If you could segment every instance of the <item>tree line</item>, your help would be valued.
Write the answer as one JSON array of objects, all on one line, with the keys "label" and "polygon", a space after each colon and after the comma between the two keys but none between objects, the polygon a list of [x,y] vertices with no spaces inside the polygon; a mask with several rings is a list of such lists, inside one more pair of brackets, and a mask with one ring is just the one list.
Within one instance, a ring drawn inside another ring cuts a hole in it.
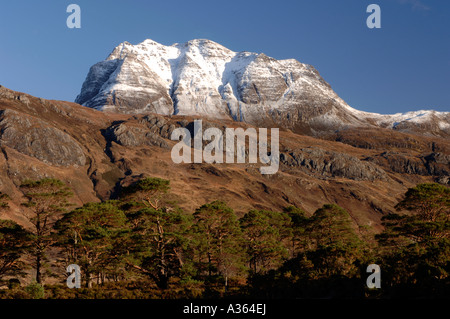
[{"label": "tree line", "polygon": [[[335,204],[326,204],[311,214],[291,205],[280,211],[253,209],[239,217],[224,201],[214,201],[203,205],[191,213],[185,212],[166,196],[170,191],[170,181],[158,178],[144,178],[121,190],[119,199],[85,204],[76,208],[70,203],[71,191],[64,183],[56,179],[26,180],[20,187],[26,200],[23,204],[29,213],[26,218],[30,226],[26,229],[11,220],[0,220],[0,284],[10,288],[1,291],[0,297],[45,297],[52,298],[79,297],[112,298],[119,296],[133,298],[172,297],[199,297],[230,296],[276,298],[318,298],[346,297],[361,298],[449,296],[450,276],[450,192],[448,187],[436,183],[421,184],[409,189],[396,207],[397,211],[383,216],[384,231],[376,235],[364,228],[355,225],[347,211]],[[82,270],[83,289],[70,290],[65,285],[65,266],[76,263]],[[374,262],[381,267],[382,289],[368,289],[366,285],[366,267]],[[32,269],[33,283],[23,288],[20,281]],[[0,194],[0,209],[9,209],[9,196]],[[55,267],[63,270],[59,273],[53,272]],[[46,283],[53,280],[58,284]]]}]

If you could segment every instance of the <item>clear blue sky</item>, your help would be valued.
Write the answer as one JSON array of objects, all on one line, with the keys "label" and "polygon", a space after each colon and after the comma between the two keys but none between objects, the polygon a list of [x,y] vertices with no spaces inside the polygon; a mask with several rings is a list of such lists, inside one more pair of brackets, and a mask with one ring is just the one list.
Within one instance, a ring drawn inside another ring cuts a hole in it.
[{"label": "clear blue sky", "polygon": [[[370,112],[392,113],[423,109],[450,111],[450,1],[444,0],[302,0],[254,0],[203,1],[183,0],[158,1],[118,0],[28,0],[3,0],[0,6],[0,84],[9,88],[45,98],[74,101],[91,65],[106,58],[115,46],[124,41],[136,44],[148,38],[167,45],[196,38],[211,39],[235,51],[261,52],[278,59],[292,58],[314,65],[337,93],[353,107]],[[366,8],[371,2],[381,6],[381,29],[368,29],[366,25]],[[66,8],[71,2],[81,6],[81,29],[68,29]]]}]

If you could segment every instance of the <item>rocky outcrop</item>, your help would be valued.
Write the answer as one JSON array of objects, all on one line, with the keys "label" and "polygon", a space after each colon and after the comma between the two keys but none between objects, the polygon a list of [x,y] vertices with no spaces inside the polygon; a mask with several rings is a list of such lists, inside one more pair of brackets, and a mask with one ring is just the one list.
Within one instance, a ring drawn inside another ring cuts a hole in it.
[{"label": "rocky outcrop", "polygon": [[432,153],[430,154],[423,157],[423,158],[425,162],[425,165],[429,174],[435,176],[450,176],[450,156],[449,154],[439,153]]},{"label": "rocky outcrop", "polygon": [[170,123],[163,117],[152,114],[153,115],[148,115],[144,116],[140,121],[139,119],[139,123],[144,124],[150,131],[151,132],[157,134],[163,138],[168,139],[170,139],[173,131],[176,127],[176,125],[172,123]]},{"label": "rocky outcrop", "polygon": [[8,109],[0,111],[0,146],[7,146],[23,154],[34,157],[45,163],[61,166],[69,166],[73,165],[82,166],[86,163],[86,159],[82,149],[78,143],[68,134],[54,127],[45,121]]},{"label": "rocky outcrop", "polygon": [[13,100],[16,100],[27,105],[29,104],[29,99],[26,94],[22,94],[18,92],[13,91],[6,88],[1,85],[0,86],[0,97]]},{"label": "rocky outcrop", "polygon": [[368,181],[381,180],[387,180],[387,175],[383,170],[369,162],[362,161],[357,158],[347,154],[328,151],[318,148],[302,148],[304,149],[286,151],[280,154],[280,163],[290,167],[299,167],[311,174],[318,175],[328,178],[337,177],[342,177],[354,180],[364,180]]},{"label": "rocky outcrop", "polygon": [[434,176],[441,177],[450,175],[450,155],[442,153],[432,153],[424,155],[416,156],[405,153],[387,151],[378,155],[366,158],[367,160],[395,172],[427,176]]},{"label": "rocky outcrop", "polygon": [[157,133],[144,128],[125,124],[120,124],[109,127],[107,130],[107,137],[121,145],[130,147],[146,145],[151,146],[156,146],[168,149],[169,147],[168,143]]}]

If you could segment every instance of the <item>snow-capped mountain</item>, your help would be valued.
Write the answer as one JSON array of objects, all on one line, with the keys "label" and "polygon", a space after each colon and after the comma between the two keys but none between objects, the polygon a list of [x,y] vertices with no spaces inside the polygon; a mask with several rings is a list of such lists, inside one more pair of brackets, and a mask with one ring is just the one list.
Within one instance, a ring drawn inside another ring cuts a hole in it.
[{"label": "snow-capped mountain", "polygon": [[235,52],[211,40],[196,39],[185,43],[166,46],[151,40],[146,40],[136,46],[125,41],[115,48],[106,60],[92,66],[75,102],[99,110],[127,113],[139,113],[152,112],[167,115],[198,115],[219,118],[229,118],[254,124],[281,126],[297,131],[316,133],[326,129],[336,129],[351,126],[378,126],[409,130],[419,127],[428,130],[430,121],[435,129],[450,133],[450,113],[446,112],[422,111],[391,115],[383,115],[359,111],[351,107],[336,94],[315,68],[310,65],[301,63],[294,59],[278,60],[267,56],[263,53]]}]

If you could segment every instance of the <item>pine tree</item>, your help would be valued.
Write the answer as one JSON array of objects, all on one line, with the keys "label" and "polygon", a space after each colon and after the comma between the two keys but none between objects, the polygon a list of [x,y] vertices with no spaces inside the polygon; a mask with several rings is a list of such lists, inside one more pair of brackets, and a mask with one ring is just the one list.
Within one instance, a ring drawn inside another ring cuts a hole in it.
[{"label": "pine tree", "polygon": [[229,276],[236,275],[241,271],[243,264],[242,234],[238,220],[233,210],[221,201],[213,201],[213,202],[203,205],[195,211],[193,231],[196,237],[197,241],[196,255],[198,256],[200,269],[205,269],[210,279],[213,274],[219,274],[223,276],[225,280],[225,287]]},{"label": "pine tree", "polygon": [[293,206],[289,206],[284,209],[284,211],[290,219],[289,227],[291,231],[291,244],[289,245],[290,255],[291,258],[295,257],[297,254],[303,252],[308,246],[308,242],[306,234],[306,228],[308,221],[305,211],[297,207]]},{"label": "pine tree", "polygon": [[[257,273],[263,271],[279,266],[283,260],[288,257],[288,251],[287,247],[291,241],[292,235],[288,230],[291,221],[287,214],[262,210],[251,210],[240,219],[240,224],[243,231],[247,253],[249,257],[249,267],[253,273]],[[287,243],[284,243],[288,237]]]},{"label": "pine tree", "polygon": [[27,180],[20,185],[20,188],[27,200],[23,205],[29,208],[32,213],[25,216],[33,224],[32,235],[32,244],[30,248],[30,252],[34,259],[34,264],[36,272],[35,280],[38,284],[42,284],[42,272],[44,264],[46,260],[46,253],[53,241],[51,234],[53,226],[56,221],[70,204],[66,200],[74,194],[65,185],[61,180],[45,178],[37,181]]},{"label": "pine tree", "polygon": [[309,221],[306,230],[313,246],[306,252],[307,259],[311,261],[313,265],[312,273],[316,278],[325,277],[329,277],[335,275],[340,275],[351,276],[359,272],[359,270],[354,263],[361,256],[363,243],[357,235],[355,231],[349,214],[342,208],[335,204],[326,204],[315,212]]},{"label": "pine tree", "polygon": [[25,265],[21,258],[27,249],[30,241],[30,234],[22,227],[13,221],[0,219],[0,283],[3,277],[8,276],[14,276],[16,277],[24,275],[23,268],[24,270]]},{"label": "pine tree", "polygon": [[435,183],[421,184],[407,190],[403,199],[396,205],[397,213],[391,213],[382,218],[385,230],[377,237],[385,266],[385,278],[395,286],[404,287],[408,293],[416,292],[424,295],[437,293],[440,287],[448,287],[450,278],[450,188]]},{"label": "pine tree", "polygon": [[159,288],[167,289],[170,278],[174,276],[179,276],[185,264],[185,253],[189,239],[186,236],[189,226],[189,222],[190,218],[180,210],[166,210],[165,208],[155,209],[151,207],[142,209],[137,212],[127,215],[130,221],[132,234],[132,240],[130,247],[134,254],[134,260],[130,265],[134,268],[153,279]]},{"label": "pine tree", "polygon": [[190,224],[190,218],[180,209],[168,206],[164,198],[170,189],[170,181],[158,178],[145,178],[123,189],[122,197],[127,203],[128,211],[127,215],[131,231],[130,247],[133,253],[134,259],[127,262],[130,266],[153,279],[159,288],[167,289],[171,276],[179,276],[185,264],[185,253],[189,240],[186,235]]},{"label": "pine tree", "polygon": [[157,210],[158,209],[165,205],[162,201],[163,197],[170,189],[170,181],[165,179],[149,177],[148,178],[144,178],[122,189],[120,196],[122,200],[139,206],[150,207]]},{"label": "pine tree", "polygon": [[120,264],[123,256],[118,248],[118,242],[121,236],[127,233],[126,224],[127,220],[123,211],[119,209],[114,201],[107,201],[99,203],[88,203],[66,214],[56,224],[54,228],[58,230],[59,240],[59,245],[65,248],[67,255],[67,264],[74,263],[81,267],[86,284],[86,287],[91,287],[93,276],[97,275],[103,280],[108,271],[114,269],[114,266]]}]

